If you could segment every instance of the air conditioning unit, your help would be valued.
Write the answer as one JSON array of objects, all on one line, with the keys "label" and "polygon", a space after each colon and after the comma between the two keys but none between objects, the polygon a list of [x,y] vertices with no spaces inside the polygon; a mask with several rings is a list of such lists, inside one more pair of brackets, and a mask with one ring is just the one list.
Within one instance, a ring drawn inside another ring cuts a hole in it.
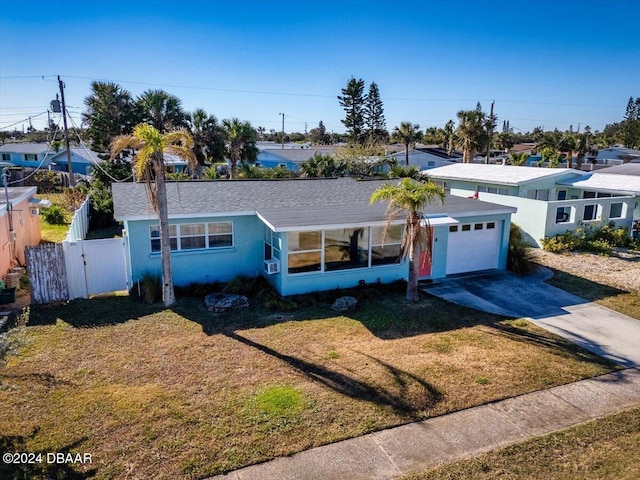
[{"label": "air conditioning unit", "polygon": [[273,259],[265,260],[264,263],[264,270],[268,275],[276,274],[280,272],[280,263],[278,259],[277,259],[271,258]]}]

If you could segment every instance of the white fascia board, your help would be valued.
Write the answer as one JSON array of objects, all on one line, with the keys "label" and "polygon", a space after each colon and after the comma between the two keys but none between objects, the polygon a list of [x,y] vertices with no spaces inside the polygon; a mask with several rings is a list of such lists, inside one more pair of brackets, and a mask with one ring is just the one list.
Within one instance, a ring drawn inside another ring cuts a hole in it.
[{"label": "white fascia board", "polygon": [[452,225],[459,224],[460,222],[448,216],[443,216],[431,217],[427,216],[424,220],[421,221],[421,226],[426,226],[428,221],[428,226],[435,226]]},{"label": "white fascia board", "polygon": [[504,209],[496,210],[481,211],[463,212],[452,215],[457,218],[459,217],[463,218],[481,216],[492,216],[508,214],[512,214],[517,212],[517,207],[505,207]]}]

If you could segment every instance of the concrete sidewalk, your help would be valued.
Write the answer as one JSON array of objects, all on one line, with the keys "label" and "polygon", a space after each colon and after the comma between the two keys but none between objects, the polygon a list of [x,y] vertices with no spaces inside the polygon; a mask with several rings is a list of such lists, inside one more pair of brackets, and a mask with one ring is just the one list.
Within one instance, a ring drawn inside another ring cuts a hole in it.
[{"label": "concrete sidewalk", "polygon": [[370,480],[393,479],[411,473],[426,470],[441,464],[469,457],[507,445],[516,443],[640,405],[640,369],[628,369],[598,377],[540,391],[406,425],[321,447],[221,475],[212,478],[216,480]]}]

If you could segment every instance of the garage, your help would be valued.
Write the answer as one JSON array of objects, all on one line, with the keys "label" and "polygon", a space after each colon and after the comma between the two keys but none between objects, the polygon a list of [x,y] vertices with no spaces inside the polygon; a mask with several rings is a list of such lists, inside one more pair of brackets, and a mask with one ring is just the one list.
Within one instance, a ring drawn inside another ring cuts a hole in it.
[{"label": "garage", "polygon": [[499,268],[500,239],[502,232],[502,221],[489,221],[486,222],[460,223],[449,227],[446,271],[447,275]]}]

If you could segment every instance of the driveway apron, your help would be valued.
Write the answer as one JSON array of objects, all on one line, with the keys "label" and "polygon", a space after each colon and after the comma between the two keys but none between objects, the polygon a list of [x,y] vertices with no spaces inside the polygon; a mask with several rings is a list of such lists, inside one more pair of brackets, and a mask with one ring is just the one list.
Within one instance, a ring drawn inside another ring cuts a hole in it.
[{"label": "driveway apron", "polygon": [[447,278],[424,287],[425,292],[454,303],[470,307],[479,310],[515,318],[528,318],[538,325],[590,351],[627,367],[640,366],[640,321],[609,309],[547,284],[543,281],[553,276],[549,269],[541,268],[537,273],[526,277],[519,277],[509,272],[496,271],[475,275]]}]

